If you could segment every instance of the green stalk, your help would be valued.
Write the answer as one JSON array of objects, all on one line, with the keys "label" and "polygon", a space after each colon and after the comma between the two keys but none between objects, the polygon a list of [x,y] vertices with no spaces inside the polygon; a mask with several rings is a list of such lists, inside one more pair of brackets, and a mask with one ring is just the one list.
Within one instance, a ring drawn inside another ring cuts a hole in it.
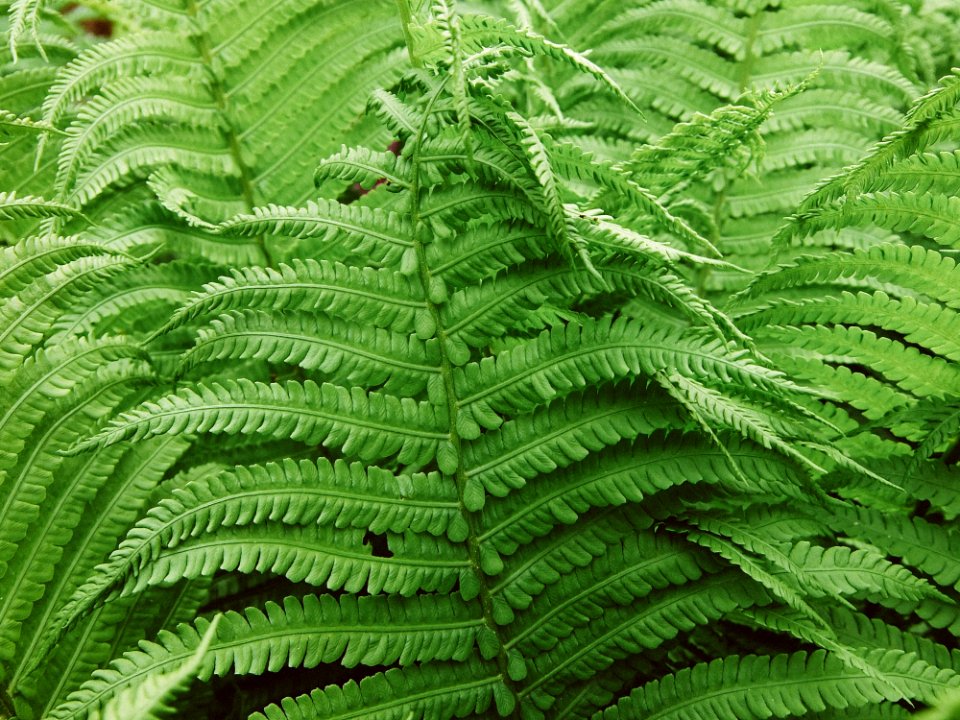
[{"label": "green stalk", "polygon": [[397,4],[400,15],[404,37],[407,48],[410,61],[413,67],[418,68],[422,67],[422,61],[417,55],[414,48],[414,39],[409,28],[412,22],[412,15],[408,0],[397,0]]}]

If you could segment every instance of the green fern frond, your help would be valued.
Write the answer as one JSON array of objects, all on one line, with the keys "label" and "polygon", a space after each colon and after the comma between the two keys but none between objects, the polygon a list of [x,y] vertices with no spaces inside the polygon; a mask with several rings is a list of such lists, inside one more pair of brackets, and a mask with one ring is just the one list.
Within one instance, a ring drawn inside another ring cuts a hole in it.
[{"label": "green fern frond", "polygon": [[232,359],[262,359],[272,363],[294,364],[309,370],[318,370],[333,381],[348,386],[379,386],[398,395],[415,396],[438,378],[437,342],[423,342],[414,335],[405,336],[379,328],[360,328],[333,317],[309,313],[269,314],[263,311],[247,310],[227,312],[199,331],[196,345],[181,357],[181,371],[186,372],[200,364]]},{"label": "green fern frond", "polygon": [[[475,619],[467,607],[449,598],[428,596],[406,599],[385,596],[360,598],[305,595],[301,601],[289,596],[281,604],[269,602],[263,610],[251,608],[243,615],[232,612],[224,614],[197,674],[202,679],[230,672],[237,675],[258,675],[288,667],[316,667],[319,663],[339,661],[348,667],[398,662],[403,665],[434,660],[463,660],[466,656],[464,639],[474,639],[482,620]],[[127,653],[87,683],[48,716],[53,719],[80,718],[144,674],[170,671],[195,653],[211,623],[200,618],[194,626],[181,625],[176,632],[162,632],[155,642],[144,643],[141,649]]]},{"label": "green fern frond", "polygon": [[3,329],[0,333],[0,371],[6,377],[20,366],[25,356],[41,343],[49,333],[50,326],[84,295],[98,284],[136,265],[137,261],[127,257],[112,255],[85,255],[60,265],[54,270],[38,278],[22,291],[6,302],[0,311]]},{"label": "green fern frond", "polygon": [[[510,491],[524,486],[529,479],[583,459],[591,452],[616,443],[623,439],[631,439],[660,430],[681,428],[687,425],[681,409],[676,403],[654,389],[646,388],[638,391],[637,397],[612,399],[609,392],[576,394],[530,414],[505,422],[497,431],[484,433],[463,451],[466,481],[464,500],[468,507],[479,509],[484,506],[484,492],[499,497],[507,495]],[[477,423],[479,404],[471,408],[472,417]]]},{"label": "green fern frond", "polygon": [[342,205],[334,201],[310,201],[304,208],[284,208],[278,207],[256,208],[253,215],[244,215],[232,218],[217,227],[217,233],[237,237],[254,237],[266,234],[275,234],[311,240],[304,247],[314,245],[329,253],[330,246],[339,245],[349,252],[367,257],[371,262],[395,265],[413,246],[409,221],[401,214],[354,205]]},{"label": "green fern frond", "polygon": [[[602,713],[604,720],[646,717],[679,718],[704,717],[708,718],[735,717],[741,718],[786,717],[835,708],[840,709],[902,699],[878,681],[845,667],[839,659],[821,650],[810,654],[801,652],[790,655],[731,657],[692,667],[638,689]],[[867,660],[910,690],[910,697],[926,701],[933,700],[957,682],[952,672],[934,668],[908,654],[882,650],[868,653]]]},{"label": "green fern frond", "polygon": [[322,717],[332,720],[346,720],[360,712],[371,720],[404,720],[410,717],[431,717],[481,715],[491,710],[495,688],[501,679],[490,667],[472,663],[464,670],[442,663],[431,663],[418,666],[395,669],[369,676],[358,682],[351,681],[341,686],[331,685],[294,698],[286,698],[279,704],[270,705],[260,713],[251,714],[251,720],[305,720]]},{"label": "green fern frond", "polygon": [[74,207],[70,205],[45,199],[40,197],[29,196],[18,196],[12,192],[8,193],[0,192],[0,220],[11,220],[29,218],[71,217],[76,215],[80,212]]},{"label": "green fern frond", "polygon": [[326,261],[296,260],[290,265],[282,265],[277,268],[245,268],[204,287],[204,291],[176,312],[165,327],[164,332],[198,318],[220,314],[234,309],[311,310],[345,316],[398,332],[407,332],[417,328],[421,335],[430,336],[428,325],[430,321],[424,301],[417,297],[420,292],[408,278],[394,271],[352,267]]},{"label": "green fern frond", "polygon": [[183,688],[198,669],[214,637],[219,620],[217,615],[210,624],[195,651],[193,656],[179,667],[168,672],[149,676],[144,682],[135,687],[125,689],[109,700],[100,711],[95,710],[90,714],[91,720],[155,720],[168,710],[166,702],[175,693]]},{"label": "green fern frond", "polygon": [[213,433],[217,434],[256,433],[277,438],[289,438],[311,445],[322,444],[341,448],[344,453],[368,460],[397,455],[401,462],[411,465],[422,465],[434,457],[439,443],[446,438],[437,409],[427,404],[382,393],[366,393],[356,388],[352,390],[327,383],[319,385],[311,381],[267,384],[242,379],[184,389],[121,415],[100,433],[74,447],[74,452],[114,444],[122,440],[169,434]]}]

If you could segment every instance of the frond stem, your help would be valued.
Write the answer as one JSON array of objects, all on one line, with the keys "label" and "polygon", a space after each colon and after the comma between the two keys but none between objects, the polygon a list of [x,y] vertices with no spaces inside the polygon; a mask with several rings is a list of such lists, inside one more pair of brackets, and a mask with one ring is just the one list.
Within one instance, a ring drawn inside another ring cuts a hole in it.
[{"label": "frond stem", "polygon": [[[198,0],[189,0],[188,10],[196,28],[194,41],[210,79],[210,89],[219,114],[223,123],[223,134],[228,144],[231,157],[240,174],[241,191],[247,212],[252,212],[257,205],[254,192],[252,171],[244,161],[239,132],[230,119],[226,92],[220,79],[214,71],[214,64],[209,37],[199,22],[199,9]],[[263,235],[255,237],[255,242],[263,255],[268,266],[272,266],[273,262]]]},{"label": "frond stem", "polygon": [[422,67],[422,61],[417,54],[414,47],[414,39],[410,29],[412,21],[412,15],[408,0],[396,0],[401,21],[406,47],[407,45],[408,55],[412,66],[416,68]]},{"label": "frond stem", "polygon": [[[453,366],[447,350],[447,333],[442,323],[442,318],[439,305],[429,298],[433,277],[428,264],[424,244],[418,234],[423,225],[420,206],[420,180],[421,148],[427,121],[450,76],[448,75],[438,86],[428,103],[423,114],[424,120],[415,136],[412,170],[410,210],[419,275],[436,328],[435,334],[439,341],[440,359],[440,370],[447,402],[450,442],[455,450],[458,462],[455,478],[458,494],[459,510],[468,527],[467,543],[470,567],[476,578],[479,586],[479,595],[485,626],[496,635],[499,645],[497,662],[502,681],[515,697],[519,697],[519,693],[508,673],[508,660],[505,652],[506,642],[494,617],[492,594],[481,565],[480,531],[477,514],[467,509],[464,499],[467,481],[463,460],[462,441],[457,428],[459,405],[454,379]],[[509,717],[519,716],[516,707]]]}]

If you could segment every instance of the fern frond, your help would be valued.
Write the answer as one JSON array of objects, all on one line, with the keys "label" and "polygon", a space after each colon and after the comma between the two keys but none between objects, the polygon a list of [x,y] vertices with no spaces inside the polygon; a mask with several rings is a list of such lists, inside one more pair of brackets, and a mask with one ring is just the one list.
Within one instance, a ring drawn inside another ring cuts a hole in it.
[{"label": "fern frond", "polygon": [[645,602],[610,609],[587,629],[579,629],[563,640],[552,650],[538,656],[533,663],[533,671],[520,696],[534,695],[540,702],[550,703],[550,690],[554,683],[563,683],[588,677],[618,660],[646,649],[656,648],[679,633],[713,621],[734,610],[763,601],[765,594],[744,583],[740,574],[722,573],[711,575],[701,581],[651,594]]},{"label": "fern frond", "polygon": [[[756,492],[771,491],[799,497],[800,478],[793,466],[772,453],[764,453],[753,445],[726,438],[727,452],[722,452],[707,442],[693,438],[678,439],[673,435],[655,435],[596,454],[563,470],[553,471],[549,483],[531,483],[517,491],[517,497],[508,503],[495,503],[484,509],[480,541],[491,543],[499,552],[509,554],[535,537],[547,534],[560,524],[575,524],[589,509],[640,503],[646,497],[682,484],[719,484],[733,489]],[[728,455],[734,458],[741,474],[751,480],[750,488],[744,487],[740,475],[729,467]]]},{"label": "fern frond", "polygon": [[955,220],[958,209],[956,198],[944,195],[924,194],[917,192],[878,191],[859,195],[840,205],[799,215],[795,224],[787,226],[786,232],[780,235],[780,239],[788,239],[794,233],[809,233],[855,224],[865,225],[874,224],[893,231],[914,233],[931,239],[944,246],[952,247],[960,243],[960,228]]},{"label": "fern frond", "polygon": [[461,388],[460,403],[465,407],[477,403],[498,411],[525,411],[574,390],[636,374],[655,377],[663,367],[672,367],[685,376],[738,385],[749,390],[781,396],[796,388],[775,372],[751,361],[745,351],[725,347],[719,341],[644,327],[630,320],[613,320],[608,318],[576,324],[542,333],[535,339],[480,363],[468,365],[458,372],[458,384]]},{"label": "fern frond", "polygon": [[[169,550],[182,554],[190,539],[205,536],[225,536],[224,529],[281,523],[285,525],[367,529],[377,533],[413,531],[448,535],[453,539],[462,539],[465,530],[462,518],[454,514],[457,500],[448,493],[437,495],[431,484],[437,477],[420,475],[397,477],[385,471],[353,464],[290,460],[282,465],[243,467],[188,484],[166,497],[132,528],[125,540],[60,614],[66,624],[105,592],[155,564]],[[150,570],[154,578],[170,578],[175,571],[154,568]],[[238,534],[236,542],[244,541],[252,550],[253,540]],[[353,582],[358,578],[357,567],[350,567]],[[263,542],[267,547],[271,533],[266,533]],[[171,568],[171,560],[165,559],[164,568]],[[328,537],[328,543],[339,537],[335,534]],[[209,565],[209,551],[203,562]],[[345,548],[348,536],[341,537]],[[311,569],[308,579],[317,574]]]},{"label": "fern frond", "polygon": [[960,346],[956,345],[951,328],[957,323],[957,313],[940,305],[921,302],[911,297],[895,300],[882,290],[871,294],[860,292],[855,295],[845,291],[835,296],[817,297],[805,301],[785,300],[769,307],[745,313],[741,320],[741,326],[748,330],[766,324],[796,325],[806,323],[831,323],[858,324],[869,318],[869,324],[902,334],[906,339],[953,360],[960,358]]},{"label": "fern frond", "polygon": [[[99,487],[93,504],[99,510],[94,521],[87,512],[86,521],[76,528],[69,542],[64,548],[64,557],[58,565],[54,579],[45,586],[43,597],[37,602],[36,609],[24,622],[18,653],[22,659],[10,676],[8,686],[18,692],[42,697],[45,691],[50,703],[60,695],[49,686],[69,687],[68,677],[83,676],[99,663],[118,654],[110,645],[97,637],[110,627],[109,637],[114,636],[110,621],[100,623],[100,630],[90,627],[87,633],[95,639],[77,644],[72,653],[61,653],[69,658],[63,675],[54,682],[47,683],[33,672],[38,662],[47,659],[46,648],[55,614],[99,562],[108,555],[139,516],[151,493],[167,470],[186,449],[188,443],[178,438],[164,438],[157,441],[147,441],[126,452],[114,466],[111,481]],[[119,608],[120,616],[126,612],[126,608]]]},{"label": "fern frond", "polygon": [[331,245],[339,245],[349,252],[364,256],[372,262],[394,265],[413,247],[412,230],[408,219],[399,214],[355,205],[343,205],[337,202],[320,200],[309,202],[304,208],[285,208],[273,206],[255,209],[254,214],[237,216],[217,226],[217,232],[228,236],[247,237],[273,234],[311,240],[313,244],[327,251]]},{"label": "fern frond", "polygon": [[24,357],[44,340],[54,322],[96,285],[136,265],[137,261],[127,257],[111,255],[85,255],[62,265],[34,281],[0,308],[0,318],[2,322],[0,334],[0,371],[8,377],[23,361]]},{"label": "fern frond", "polygon": [[371,720],[403,720],[412,716],[427,718],[446,716],[458,717],[488,712],[493,701],[494,688],[501,679],[490,667],[475,663],[465,663],[466,667],[437,663],[390,670],[367,677],[358,682],[351,681],[341,686],[332,685],[295,698],[286,698],[278,705],[270,705],[260,713],[251,714],[251,720],[305,720],[322,717],[332,720],[346,720],[360,712]]},{"label": "fern frond", "polygon": [[[811,653],[801,652],[790,655],[730,657],[694,666],[637,689],[602,713],[604,720],[650,717],[675,718],[743,718],[786,717],[835,708],[840,709],[902,699],[882,683],[844,666],[838,658],[821,650]],[[952,672],[934,668],[908,654],[879,650],[868,654],[866,660],[909,690],[911,698],[930,702],[957,682]]]},{"label": "fern frond", "polygon": [[290,265],[282,265],[277,268],[247,268],[232,271],[231,276],[205,286],[204,291],[175,313],[163,331],[167,331],[197,318],[223,313],[235,309],[310,310],[327,312],[401,332],[408,332],[416,327],[422,336],[430,336],[426,304],[418,296],[422,294],[408,278],[394,271],[351,267],[326,261],[296,260]]},{"label": "fern frond", "polygon": [[120,415],[103,431],[74,447],[74,452],[157,435],[186,433],[243,434],[257,433],[279,439],[288,438],[310,445],[322,444],[342,448],[343,452],[368,460],[397,455],[401,463],[421,465],[433,458],[439,443],[446,438],[437,409],[431,405],[380,393],[366,393],[356,388],[352,390],[330,384],[318,385],[311,381],[267,384],[242,380],[187,388]]},{"label": "fern frond", "polygon": [[[315,667],[322,663],[340,662],[347,667],[398,662],[403,665],[434,660],[464,660],[482,621],[474,618],[469,609],[450,598],[427,596],[405,599],[384,596],[360,598],[306,595],[302,600],[286,597],[281,605],[271,602],[262,610],[250,608],[243,615],[233,612],[224,613],[198,673],[200,679],[232,673],[238,675],[258,675],[288,667]],[[176,632],[162,632],[155,642],[145,642],[140,650],[129,652],[88,682],[48,716],[52,719],[80,718],[144,674],[169,671],[193,655],[210,623],[200,618],[194,625],[181,625]]]},{"label": "fern frond", "polygon": [[179,667],[168,672],[152,675],[137,686],[125,689],[109,700],[100,711],[94,710],[90,716],[91,720],[155,720],[168,709],[166,703],[170,697],[188,683],[192,676],[198,669],[214,637],[219,620],[219,615],[211,621],[193,655]]},{"label": "fern frond", "polygon": [[539,604],[529,611],[521,612],[516,622],[512,624],[509,645],[524,648],[527,655],[536,655],[550,650],[576,630],[600,618],[609,608],[634,604],[639,599],[668,587],[677,587],[700,580],[706,572],[713,572],[719,569],[708,556],[699,553],[689,544],[669,536],[642,534],[609,548],[607,553],[582,570],[572,571],[551,587],[543,601],[550,604],[542,609]]},{"label": "fern frond", "polygon": [[18,196],[12,192],[0,192],[0,220],[11,220],[29,218],[71,217],[78,215],[80,211],[70,205],[33,196]]},{"label": "fern frond", "polygon": [[438,376],[438,343],[431,341],[423,342],[413,335],[405,336],[379,328],[361,328],[333,317],[310,313],[269,314],[263,311],[247,310],[226,313],[199,330],[196,345],[181,357],[181,371],[186,372],[200,364],[232,359],[262,359],[272,363],[289,363],[310,370],[318,370],[335,382],[350,386],[376,386],[382,384],[384,389],[398,395],[415,396]]},{"label": "fern frond", "polygon": [[[638,397],[613,400],[608,393],[574,395],[530,414],[505,422],[497,431],[483,433],[478,440],[465,448],[464,459],[466,481],[464,501],[470,508],[483,508],[485,492],[498,497],[506,496],[510,491],[524,486],[529,479],[583,459],[591,452],[616,443],[623,439],[631,439],[660,430],[682,428],[686,424],[678,404],[650,387],[638,393]],[[471,408],[472,418],[477,419],[479,406]],[[492,414],[485,424],[490,425],[497,416]]]},{"label": "fern frond", "polygon": [[579,71],[591,75],[612,91],[629,107],[638,112],[639,110],[608,73],[582,54],[562,44],[551,41],[528,29],[516,28],[504,21],[481,15],[462,15],[461,24],[464,48],[473,50],[503,44],[515,47],[533,55],[544,56],[569,65]]}]

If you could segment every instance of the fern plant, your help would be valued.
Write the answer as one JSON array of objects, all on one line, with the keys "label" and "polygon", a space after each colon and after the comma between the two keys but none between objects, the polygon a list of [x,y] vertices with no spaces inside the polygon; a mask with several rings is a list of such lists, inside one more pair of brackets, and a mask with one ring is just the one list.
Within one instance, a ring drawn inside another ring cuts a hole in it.
[{"label": "fern plant", "polygon": [[[627,122],[607,99],[592,92],[578,79],[565,80],[556,94],[556,103],[566,119],[580,123],[559,131],[630,169],[636,181],[654,192],[716,244],[730,261],[755,271],[765,268],[771,252],[769,241],[783,219],[821,179],[858,160],[868,147],[901,124],[904,110],[940,70],[950,69],[936,45],[940,29],[951,24],[939,18],[943,8],[925,7],[923,13],[916,3],[835,2],[658,0],[653,2],[555,2],[546,4],[558,29],[572,45],[594,48],[591,57],[610,71],[645,112],[642,122]],[[763,149],[753,153],[735,152],[731,144],[717,148],[710,164],[698,165],[685,155],[708,151],[700,142],[700,117],[730,103],[755,116],[753,123],[731,123],[729,142]],[[701,289],[722,295],[745,286],[745,275],[726,271],[702,272],[696,280]],[[807,79],[807,89],[772,102],[767,93]],[[675,139],[657,156],[642,146],[669,135]],[[843,235],[844,246],[858,241],[852,229]],[[685,132],[677,123],[693,123]]]},{"label": "fern plant", "polygon": [[[811,4],[819,28],[862,23],[860,32],[830,34],[818,76],[812,37],[791,25],[801,6],[684,3],[588,4],[513,2],[506,7],[320,0],[111,3],[117,38],[96,43],[38,0],[12,2],[0,97],[11,138],[0,219],[9,240],[0,257],[0,380],[0,708],[10,718],[126,717],[136,712],[256,718],[647,717],[902,717],[960,684],[954,650],[956,570],[949,481],[955,435],[952,261],[933,248],[951,246],[950,155],[921,154],[951,145],[956,85],[952,79],[899,115],[943,58],[923,24],[943,8],[898,14],[894,3]],[[574,50],[619,27],[682,28],[675,18],[698,18],[695,49],[667,32],[658,47],[687,57],[657,66],[702,83],[702,66],[740,62],[737,89],[656,119],[641,80],[618,59],[645,57],[637,42],[612,39],[589,55]],[[796,145],[782,174],[798,198],[817,178],[825,182],[798,207],[763,207],[749,214],[784,266],[751,273],[726,235],[733,178],[782,132]],[[803,146],[822,102],[890,104],[839,157]],[[748,287],[732,297],[703,297],[721,275]],[[785,69],[755,88],[751,77],[766,62]],[[896,130],[868,154],[860,151],[890,128]],[[888,38],[880,47],[862,41],[862,32]],[[799,212],[773,232],[776,213]],[[854,154],[861,163],[828,180]]]}]

